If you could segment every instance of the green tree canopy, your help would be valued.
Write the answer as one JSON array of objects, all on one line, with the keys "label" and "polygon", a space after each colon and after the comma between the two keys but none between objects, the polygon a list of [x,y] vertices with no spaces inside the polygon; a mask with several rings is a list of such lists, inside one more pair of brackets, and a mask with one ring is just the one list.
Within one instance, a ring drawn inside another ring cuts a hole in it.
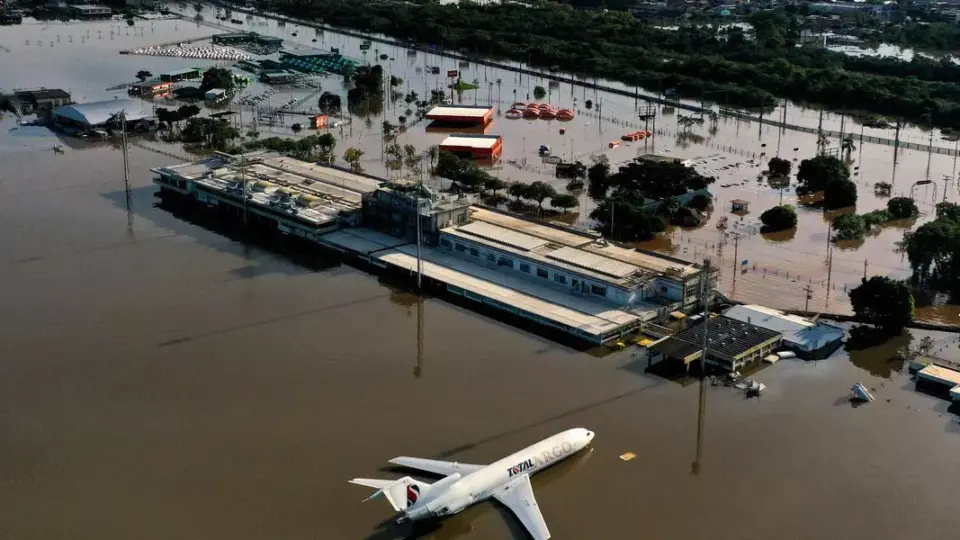
[{"label": "green tree canopy", "polygon": [[827,155],[820,155],[812,158],[802,160],[798,169],[797,178],[800,184],[797,189],[798,195],[817,192],[825,190],[828,184],[841,180],[849,180],[850,172],[840,159]]},{"label": "green tree canopy", "polygon": [[836,180],[829,183],[825,186],[823,203],[825,208],[830,209],[836,209],[856,205],[858,194],[856,184],[849,180]]},{"label": "green tree canopy", "polygon": [[887,211],[889,212],[891,219],[905,219],[913,217],[919,214],[919,210],[914,200],[908,197],[894,197],[887,201]]},{"label": "green tree canopy", "polygon": [[566,211],[579,205],[578,197],[568,194],[559,194],[551,197],[551,206]]},{"label": "green tree canopy", "polygon": [[795,227],[797,223],[797,215],[793,206],[787,205],[772,207],[761,214],[760,219],[764,226],[764,232],[775,232],[790,229]]},{"label": "green tree canopy", "polygon": [[232,73],[229,69],[217,67],[212,67],[204,71],[201,83],[200,89],[205,92],[212,89],[223,89],[229,93],[234,89],[234,78]]},{"label": "green tree canopy", "polygon": [[792,168],[792,164],[789,160],[776,157],[772,157],[768,163],[768,170],[771,176],[780,177],[785,177],[790,175]]},{"label": "green tree canopy", "polygon": [[836,217],[832,223],[832,227],[834,234],[833,239],[839,241],[862,239],[867,230],[863,217],[856,214],[845,214]]},{"label": "green tree canopy", "polygon": [[913,296],[909,288],[904,282],[881,276],[873,276],[868,280],[864,280],[861,285],[849,291],[849,297],[857,320],[861,322],[879,326],[883,331],[897,336],[912,319],[914,314],[914,301]]}]

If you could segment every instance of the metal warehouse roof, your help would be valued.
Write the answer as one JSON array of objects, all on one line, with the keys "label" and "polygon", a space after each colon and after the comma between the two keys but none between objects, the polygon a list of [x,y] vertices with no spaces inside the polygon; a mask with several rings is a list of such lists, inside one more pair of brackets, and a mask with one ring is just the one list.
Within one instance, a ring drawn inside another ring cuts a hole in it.
[{"label": "metal warehouse roof", "polygon": [[499,135],[485,136],[476,136],[450,135],[441,142],[440,147],[466,147],[488,149],[493,148],[500,139]]},{"label": "metal warehouse roof", "polygon": [[843,338],[844,330],[838,327],[822,323],[814,323],[802,317],[783,313],[777,310],[760,305],[738,305],[727,310],[724,315],[731,318],[784,334],[784,342],[799,346],[802,350],[812,351],[820,349]]},{"label": "metal warehouse roof", "polygon": [[[724,316],[708,318],[707,329],[708,349],[713,352],[733,357],[742,355],[752,348],[759,346],[780,337],[780,333]],[[673,336],[678,339],[694,344],[702,344],[704,329],[704,323],[702,322]]]},{"label": "metal warehouse roof", "polygon": [[480,120],[491,111],[492,107],[482,106],[438,106],[430,110],[427,114],[427,118],[431,118],[435,116],[444,117],[474,117]]},{"label": "metal warehouse roof", "polygon": [[457,230],[488,240],[525,251],[530,251],[548,243],[547,241],[542,239],[486,223],[477,221],[460,227]]},{"label": "metal warehouse roof", "polygon": [[574,247],[564,247],[545,255],[549,258],[554,259],[616,278],[625,278],[639,272],[640,268],[617,260],[590,253]]},{"label": "metal warehouse roof", "polygon": [[145,102],[137,100],[119,99],[104,101],[67,105],[54,110],[54,116],[68,119],[92,126],[104,125],[121,111],[125,112],[127,121],[135,121],[154,117],[152,110],[148,109]]}]

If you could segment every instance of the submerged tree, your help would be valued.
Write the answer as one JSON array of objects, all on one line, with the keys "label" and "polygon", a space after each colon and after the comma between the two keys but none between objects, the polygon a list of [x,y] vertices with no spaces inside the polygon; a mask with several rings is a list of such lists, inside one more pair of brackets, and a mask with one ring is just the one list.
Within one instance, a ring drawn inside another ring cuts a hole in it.
[{"label": "submerged tree", "polygon": [[355,147],[349,147],[344,153],[343,158],[349,165],[351,170],[358,173],[363,172],[363,168],[360,162],[364,154],[363,151]]},{"label": "submerged tree", "polygon": [[867,280],[863,280],[861,284],[849,292],[849,296],[856,319],[860,322],[876,325],[886,333],[890,335],[899,335],[903,328],[912,320],[914,312],[914,300],[909,288],[904,282],[881,276],[874,276]]}]

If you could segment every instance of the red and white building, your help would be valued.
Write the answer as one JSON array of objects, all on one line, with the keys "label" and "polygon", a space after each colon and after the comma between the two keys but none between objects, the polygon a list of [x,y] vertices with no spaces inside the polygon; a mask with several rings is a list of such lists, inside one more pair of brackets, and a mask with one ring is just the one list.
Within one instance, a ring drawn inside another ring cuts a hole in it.
[{"label": "red and white building", "polygon": [[455,134],[447,137],[439,146],[440,152],[448,152],[462,157],[483,160],[494,160],[499,159],[502,153],[503,141],[502,136],[498,135],[481,135]]},{"label": "red and white building", "polygon": [[494,115],[494,108],[486,106],[454,105],[448,106],[439,106],[432,109],[426,114],[426,118],[438,124],[447,125],[476,126],[485,126],[491,122]]}]

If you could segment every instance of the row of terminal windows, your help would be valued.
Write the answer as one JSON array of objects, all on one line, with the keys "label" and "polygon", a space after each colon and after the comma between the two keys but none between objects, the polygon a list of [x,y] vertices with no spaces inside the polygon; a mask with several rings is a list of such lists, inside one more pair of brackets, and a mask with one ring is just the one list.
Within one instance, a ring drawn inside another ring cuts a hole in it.
[{"label": "row of terminal windows", "polygon": [[[508,257],[502,255],[498,257],[494,254],[488,252],[483,255],[488,262],[495,262],[499,266],[515,268],[514,260]],[[589,292],[595,295],[606,297],[607,293],[607,287],[598,285],[589,285],[589,291],[587,288],[587,282],[582,282],[583,292]],[[474,247],[469,247],[460,243],[453,243],[453,248],[458,252],[464,253],[469,250],[470,254],[475,257],[479,257],[479,250]],[[535,272],[538,278],[549,279],[550,275],[547,269],[537,267]],[[553,280],[560,284],[567,284],[567,276],[556,272],[554,272]],[[527,273],[531,273],[531,265],[524,262],[519,262],[516,267],[522,272]],[[451,248],[451,242],[447,239],[441,239],[441,246]],[[581,284],[580,280],[574,279],[573,284],[575,289],[580,290]]]}]

